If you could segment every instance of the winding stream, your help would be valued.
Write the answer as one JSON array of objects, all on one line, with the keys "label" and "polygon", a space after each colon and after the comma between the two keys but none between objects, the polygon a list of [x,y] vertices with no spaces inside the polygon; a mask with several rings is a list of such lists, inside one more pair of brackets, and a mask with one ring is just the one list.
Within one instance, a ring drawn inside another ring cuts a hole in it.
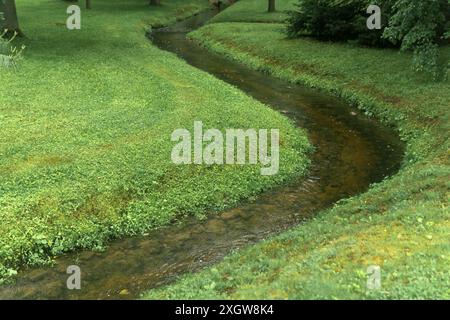
[{"label": "winding stream", "polygon": [[[112,242],[105,252],[82,251],[57,258],[55,266],[23,270],[14,285],[0,287],[0,299],[129,299],[138,297],[143,291],[169,283],[183,273],[196,271],[221,259],[232,250],[261,240],[297,224],[340,199],[366,191],[371,183],[378,182],[397,171],[402,160],[403,146],[393,131],[383,127],[337,99],[321,93],[285,82],[252,70],[207,51],[186,38],[186,33],[200,26],[212,16],[214,12],[206,12],[151,35],[153,42],[162,49],[173,52],[195,67],[203,70],[239,88],[251,96],[294,120],[297,125],[307,129],[310,140],[316,147],[309,175],[300,181],[263,194],[256,201],[216,215],[210,215],[206,220],[200,221],[194,218],[187,218],[183,223],[150,232],[145,236],[123,239]],[[73,264],[80,266],[82,271],[82,289],[73,291],[66,289],[66,267]]]}]

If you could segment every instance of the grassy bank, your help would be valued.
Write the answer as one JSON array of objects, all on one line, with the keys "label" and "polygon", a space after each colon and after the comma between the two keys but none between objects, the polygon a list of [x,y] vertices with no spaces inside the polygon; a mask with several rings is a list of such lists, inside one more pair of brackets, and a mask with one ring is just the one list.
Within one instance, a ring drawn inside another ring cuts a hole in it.
[{"label": "grassy bank", "polygon": [[[305,153],[308,148],[306,136],[286,119],[232,87],[191,67],[173,55],[157,49],[144,37],[144,30],[150,25],[156,26],[165,25],[204,9],[209,2],[201,0],[166,0],[161,7],[150,7],[146,1],[99,0],[94,2],[92,10],[82,12],[82,30],[68,31],[65,26],[67,4],[62,1],[41,0],[33,1],[17,0],[22,31],[28,38],[21,40],[26,44],[25,59],[21,61],[18,70],[0,70],[0,124],[2,131],[0,138],[0,283],[22,266],[46,263],[50,257],[73,249],[102,247],[112,238],[140,233],[174,221],[188,215],[202,216],[209,210],[221,210],[274,185],[303,173],[307,163]],[[205,128],[280,128],[281,138],[280,175],[262,178],[257,166],[176,166],[171,161],[171,151],[175,144],[169,140],[174,129],[185,128],[192,132],[195,119],[203,121]]]},{"label": "grassy bank", "polygon": [[[283,26],[274,24],[234,23],[220,23],[209,25],[191,34],[193,38],[212,50],[261,71],[283,79],[329,92],[357,105],[368,114],[397,127],[401,136],[407,143],[407,153],[401,171],[396,175],[372,187],[367,193],[340,202],[333,208],[321,213],[314,219],[281,235],[231,254],[222,262],[199,273],[185,276],[172,285],[148,293],[145,298],[208,298],[241,299],[386,298],[450,298],[450,212],[448,207],[450,185],[449,146],[450,81],[434,83],[411,71],[409,54],[400,54],[395,51],[361,48],[345,44],[322,43],[307,39],[287,40],[281,32]],[[367,291],[367,268],[371,265],[381,266],[381,290]],[[450,48],[443,48],[443,54],[450,54]]]}]

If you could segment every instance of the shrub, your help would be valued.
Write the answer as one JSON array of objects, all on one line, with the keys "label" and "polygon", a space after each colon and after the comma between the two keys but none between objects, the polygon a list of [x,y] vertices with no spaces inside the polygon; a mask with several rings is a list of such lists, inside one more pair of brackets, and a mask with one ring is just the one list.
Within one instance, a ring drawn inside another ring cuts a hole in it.
[{"label": "shrub", "polygon": [[310,35],[322,40],[342,40],[355,39],[358,34],[359,13],[363,10],[364,5],[361,1],[345,0],[347,1],[300,0],[297,6],[297,10],[291,11],[289,13],[287,32],[290,37],[294,37],[300,35]]},{"label": "shrub", "polygon": [[[450,37],[450,0],[423,0],[419,1],[401,0],[299,0],[296,10],[290,11],[287,23],[287,34],[291,37],[305,35],[314,37],[320,40],[327,40],[342,41],[355,40],[361,44],[373,46],[384,46],[393,45],[398,47],[402,50],[410,50],[414,52],[413,63],[415,71],[425,71],[431,73],[435,78],[439,77],[440,71],[445,70],[447,61],[440,61],[438,47]],[[368,30],[366,26],[368,15],[366,11],[369,4],[378,4],[382,10],[382,30]]]}]

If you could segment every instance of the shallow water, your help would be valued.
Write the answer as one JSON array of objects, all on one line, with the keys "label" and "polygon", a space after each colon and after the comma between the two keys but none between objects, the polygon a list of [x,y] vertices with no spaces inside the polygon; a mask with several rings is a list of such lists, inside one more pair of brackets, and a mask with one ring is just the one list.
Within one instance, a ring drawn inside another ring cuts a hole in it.
[{"label": "shallow water", "polygon": [[[192,65],[236,86],[253,97],[294,120],[297,125],[308,130],[309,138],[316,148],[309,175],[300,181],[265,193],[256,201],[216,215],[211,215],[203,221],[192,218],[185,219],[183,223],[152,231],[145,236],[113,241],[105,252],[82,251],[56,258],[55,266],[23,270],[14,285],[0,287],[0,299],[82,299],[135,298],[145,291],[173,281],[181,274],[196,271],[221,259],[230,251],[258,241],[300,223],[340,199],[363,192],[368,189],[369,185],[395,173],[399,168],[403,153],[403,146],[394,132],[365,117],[339,100],[322,93],[285,82],[252,70],[209,52],[186,39],[186,33],[204,23],[214,13],[207,12],[151,35],[153,42],[162,49],[175,53]],[[73,291],[66,289],[66,267],[74,264],[80,266],[82,273],[82,289]]]}]

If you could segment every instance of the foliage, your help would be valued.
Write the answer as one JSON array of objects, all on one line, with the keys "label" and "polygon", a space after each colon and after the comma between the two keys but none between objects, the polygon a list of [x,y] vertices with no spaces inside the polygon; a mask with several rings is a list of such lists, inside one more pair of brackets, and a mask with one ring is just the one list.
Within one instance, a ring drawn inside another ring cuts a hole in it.
[{"label": "foliage", "polygon": [[[396,126],[408,145],[402,170],[396,175],[372,187],[368,192],[339,202],[336,206],[299,226],[261,243],[244,248],[227,256],[224,261],[195,274],[185,275],[173,284],[149,292],[145,297],[151,299],[341,299],[450,299],[450,249],[448,238],[450,231],[450,213],[448,199],[450,168],[448,153],[450,147],[449,122],[450,81],[426,82],[421,74],[414,73],[407,65],[412,53],[398,53],[391,50],[363,48],[341,43],[326,43],[303,38],[287,41],[282,33],[283,25],[244,23],[219,23],[206,26],[192,34],[193,38],[211,50],[282,79],[320,89],[338,96],[363,109],[367,114],[376,116],[385,122]],[[368,291],[366,270],[369,265],[381,265],[381,291]],[[450,54],[450,47],[440,48],[442,54]]]},{"label": "foliage", "polygon": [[[0,138],[0,278],[13,274],[11,269],[45,263],[53,256],[75,249],[103,247],[113,238],[137,234],[178,220],[188,215],[201,217],[209,211],[221,210],[284,181],[303,174],[308,163],[306,156],[309,145],[305,134],[284,117],[232,87],[190,66],[172,54],[159,50],[144,37],[144,26],[168,24],[206,8],[208,3],[202,0],[173,0],[161,6],[149,8],[140,0],[97,0],[91,10],[84,12],[81,30],[69,31],[65,28],[65,4],[60,1],[17,0],[22,25],[27,31],[27,59],[23,60],[19,72],[0,73],[0,124],[2,131]],[[170,158],[173,144],[169,139],[173,130],[180,128],[192,129],[195,120],[201,120],[208,128],[279,128],[283,141],[280,152],[280,175],[263,178],[256,166],[174,166]]]},{"label": "foliage", "polygon": [[450,2],[447,0],[425,0],[419,1],[397,0],[393,7],[393,14],[390,18],[389,22],[389,26],[385,29],[384,36],[395,43],[401,43],[401,50],[412,50],[414,53],[413,66],[418,71],[430,71],[436,79],[445,71],[445,65],[439,64],[439,52],[438,47],[449,35],[445,33],[450,31]]},{"label": "foliage", "polygon": [[[291,37],[296,37],[302,35],[309,35],[322,40],[357,40],[363,44],[377,46],[386,46],[388,41],[393,44],[400,46],[402,50],[410,50],[414,52],[413,64],[415,71],[425,71],[431,73],[436,78],[446,66],[447,61],[439,64],[438,46],[444,42],[444,34],[449,30],[450,22],[450,5],[448,0],[425,0],[421,1],[399,0],[380,0],[376,1],[356,0],[335,0],[329,1],[299,0],[296,10],[290,11],[287,23],[287,34]],[[367,16],[366,11],[369,4],[378,4],[382,10],[383,22],[381,30],[367,30],[366,25]]]}]

